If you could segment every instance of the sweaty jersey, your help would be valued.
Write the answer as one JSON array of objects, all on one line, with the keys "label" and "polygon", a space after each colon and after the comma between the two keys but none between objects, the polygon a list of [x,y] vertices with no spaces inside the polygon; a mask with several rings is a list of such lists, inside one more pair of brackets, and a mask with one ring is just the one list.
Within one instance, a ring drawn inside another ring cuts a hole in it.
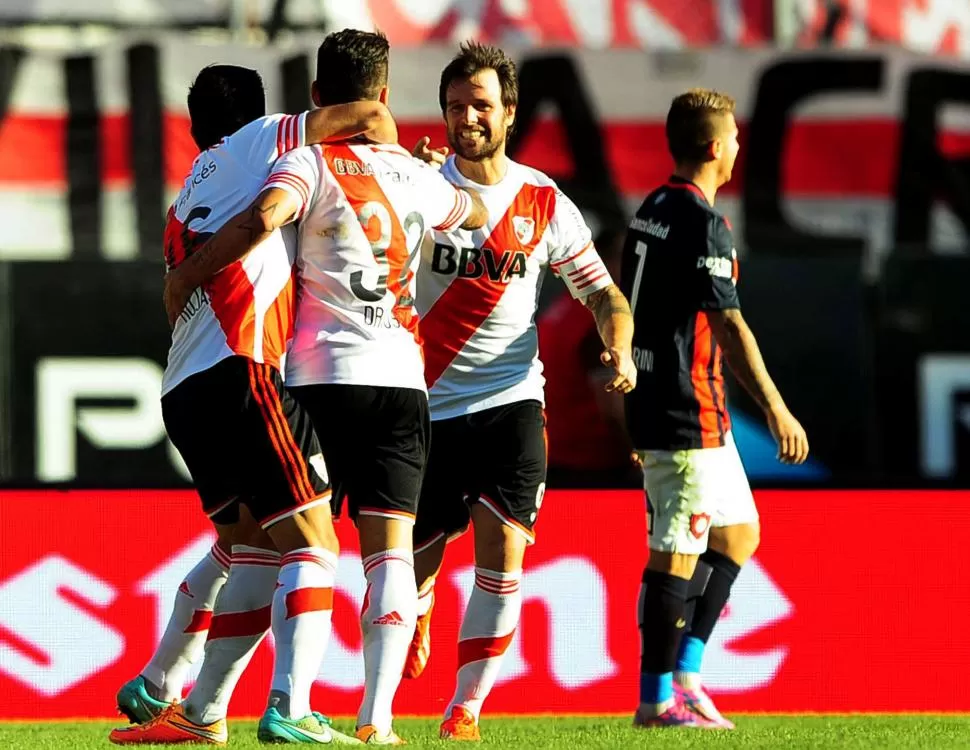
[{"label": "sweaty jersey", "polygon": [[452,156],[440,170],[451,183],[479,191],[490,215],[486,226],[475,231],[435,232],[433,243],[426,243],[418,284],[418,306],[433,420],[450,418],[524,400],[543,400],[543,379],[534,318],[541,284],[548,268],[561,277],[574,298],[581,299],[613,283],[591,240],[591,233],[577,207],[545,174],[509,160],[506,176],[496,185],[481,185],[463,178]]},{"label": "sweaty jersey", "polygon": [[[226,358],[237,354],[278,369],[293,327],[294,288],[291,273],[296,249],[293,230],[275,232],[245,257],[231,264],[194,292],[175,326],[162,386],[163,395],[191,375],[205,370]],[[305,113],[300,115],[270,115],[249,123],[197,157],[179,195],[169,211],[163,238],[166,268],[174,268],[195,251],[230,218],[248,206],[259,193],[277,157],[305,143]]]},{"label": "sweaty jersey", "polygon": [[736,287],[738,271],[737,256],[729,224],[723,215],[710,205],[697,185],[672,176],[667,184],[648,195],[632,220],[624,247],[621,284],[634,312],[634,360],[638,369],[638,387],[626,397],[627,424],[636,449],[679,450],[722,446],[730,426],[724,387],[722,353],[709,324],[707,312],[740,307]]},{"label": "sweaty jersey", "polygon": [[265,186],[289,191],[299,202],[298,300],[294,336],[286,361],[287,385],[344,384],[410,388],[425,391],[422,355],[418,337],[418,318],[414,311],[415,278],[423,236],[432,228],[454,229],[464,222],[473,208],[469,194],[452,186],[434,170],[397,145],[341,144],[299,149],[278,160]]}]

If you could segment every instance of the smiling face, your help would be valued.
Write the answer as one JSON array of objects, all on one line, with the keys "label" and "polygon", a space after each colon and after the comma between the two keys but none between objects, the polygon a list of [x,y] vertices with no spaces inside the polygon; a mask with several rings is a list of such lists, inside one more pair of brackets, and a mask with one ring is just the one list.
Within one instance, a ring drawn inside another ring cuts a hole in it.
[{"label": "smiling face", "polygon": [[503,153],[508,132],[514,121],[515,105],[502,106],[502,89],[498,74],[494,69],[486,68],[475,73],[469,77],[456,79],[449,84],[446,90],[445,115],[449,145],[459,157],[472,161],[481,161],[491,158],[499,152]]}]

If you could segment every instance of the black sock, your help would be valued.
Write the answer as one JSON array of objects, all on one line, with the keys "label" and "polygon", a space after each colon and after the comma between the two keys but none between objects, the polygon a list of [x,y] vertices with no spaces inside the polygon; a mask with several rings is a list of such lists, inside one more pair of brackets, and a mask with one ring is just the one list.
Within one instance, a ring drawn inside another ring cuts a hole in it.
[{"label": "black sock", "polygon": [[701,557],[697,562],[694,573],[688,584],[687,597],[686,601],[684,618],[687,623],[687,627],[683,634],[686,636],[690,633],[695,615],[697,602],[701,599],[704,594],[712,569]]},{"label": "black sock", "polygon": [[707,550],[698,561],[710,566],[711,572],[702,596],[697,599],[690,627],[690,635],[706,644],[729,598],[732,586],[740,571],[740,567],[731,559],[717,551]]},{"label": "black sock", "polygon": [[662,674],[673,672],[675,666],[681,636],[686,626],[684,610],[689,582],[685,579],[661,572],[645,570],[642,579],[644,588],[640,615],[641,629],[641,673]]}]

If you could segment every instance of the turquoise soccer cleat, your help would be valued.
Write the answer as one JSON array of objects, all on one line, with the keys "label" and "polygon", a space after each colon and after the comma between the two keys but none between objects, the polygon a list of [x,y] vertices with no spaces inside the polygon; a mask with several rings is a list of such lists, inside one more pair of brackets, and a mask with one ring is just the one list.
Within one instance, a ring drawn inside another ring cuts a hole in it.
[{"label": "turquoise soccer cleat", "polygon": [[313,712],[299,719],[284,718],[275,707],[269,707],[263,715],[258,725],[257,738],[262,743],[298,743],[356,745],[362,744],[359,740],[333,729],[329,718],[317,712]]},{"label": "turquoise soccer cleat", "polygon": [[147,691],[144,677],[140,675],[124,684],[118,692],[116,699],[119,712],[127,717],[132,724],[141,724],[147,722],[162,712],[170,704],[153,698]]}]

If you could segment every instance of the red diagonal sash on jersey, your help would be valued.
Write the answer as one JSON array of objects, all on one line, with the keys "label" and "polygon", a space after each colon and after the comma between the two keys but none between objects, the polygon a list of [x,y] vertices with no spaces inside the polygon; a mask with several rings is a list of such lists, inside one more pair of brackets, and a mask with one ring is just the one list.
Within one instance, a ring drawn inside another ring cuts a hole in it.
[{"label": "red diagonal sash on jersey", "polygon": [[[322,147],[322,152],[330,169],[355,213],[359,215],[363,206],[371,202],[380,203],[386,208],[391,220],[391,242],[386,251],[386,258],[389,265],[387,287],[396,300],[393,313],[402,326],[416,336],[417,319],[413,311],[413,301],[410,291],[414,272],[409,270],[402,284],[401,273],[409,257],[406,234],[392,204],[373,175],[347,173],[346,169],[336,169],[335,160],[340,159],[347,163],[363,166],[361,159],[348,145]],[[377,217],[372,217],[363,230],[370,241],[380,236],[382,230]]]},{"label": "red diagonal sash on jersey", "polygon": [[[455,278],[422,319],[419,332],[424,343],[426,381],[429,387],[434,385],[469,340],[496,308],[508,286],[508,282],[491,279],[486,273],[478,278]],[[543,236],[555,210],[555,190],[551,187],[542,187],[526,184],[520,190],[481,248],[483,252],[489,250],[498,258],[506,251],[521,250],[530,255]],[[517,237],[513,222],[514,217],[532,218],[535,222],[534,232],[528,244],[523,245]]]}]

